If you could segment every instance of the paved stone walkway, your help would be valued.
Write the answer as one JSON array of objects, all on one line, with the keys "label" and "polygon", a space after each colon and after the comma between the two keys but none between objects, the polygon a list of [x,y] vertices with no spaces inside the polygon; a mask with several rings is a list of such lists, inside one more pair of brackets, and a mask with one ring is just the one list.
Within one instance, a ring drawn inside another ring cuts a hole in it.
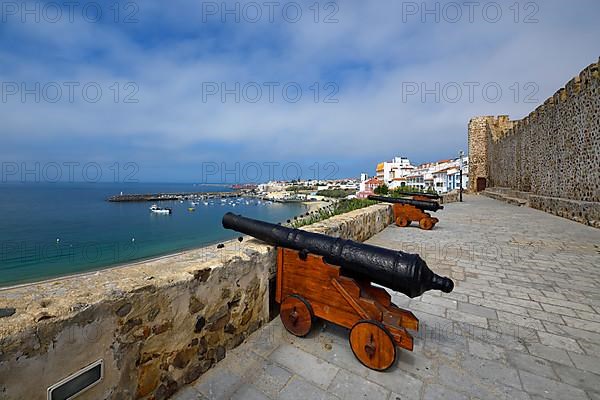
[{"label": "paved stone walkway", "polygon": [[256,333],[240,347],[230,352],[222,362],[175,396],[176,400],[199,399],[382,399],[399,400],[422,399],[594,399],[600,399],[600,230],[531,209],[518,207],[480,196],[467,196],[464,203],[449,204],[444,211],[437,213],[441,221],[433,231],[391,226],[370,240],[372,244],[419,253],[437,273],[450,275],[455,279],[456,289],[449,294],[431,292],[411,300],[403,295],[392,294],[397,305],[412,310],[421,322],[421,329],[415,336],[415,352],[400,351],[397,363],[386,373],[368,370],[355,359],[347,341],[348,330],[320,322],[308,338],[300,339],[287,334],[278,318]]}]

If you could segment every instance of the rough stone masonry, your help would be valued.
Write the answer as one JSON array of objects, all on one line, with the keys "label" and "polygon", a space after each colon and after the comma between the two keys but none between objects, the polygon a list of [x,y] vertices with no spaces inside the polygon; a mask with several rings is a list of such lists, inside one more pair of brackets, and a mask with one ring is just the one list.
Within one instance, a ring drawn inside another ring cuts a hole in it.
[{"label": "rough stone masonry", "polygon": [[511,122],[507,116],[482,116],[471,119],[468,126],[470,163],[469,168],[470,191],[477,191],[477,182],[485,181],[485,187],[511,188],[513,196],[526,198],[532,207],[596,227],[600,226],[600,76],[600,62],[590,65],[524,119]]},{"label": "rough stone masonry", "polygon": [[[109,399],[113,400],[138,399],[156,400],[167,399],[179,389],[204,374],[269,319],[269,283],[276,271],[276,249],[255,240],[233,240],[225,243],[223,248],[202,248],[131,265],[87,274],[0,290],[0,400],[46,400],[46,388],[99,359],[104,360],[105,374],[101,382],[77,398],[83,400]],[[392,222],[392,210],[388,205],[374,205],[310,225],[307,230],[344,238],[363,241],[379,232]]]}]

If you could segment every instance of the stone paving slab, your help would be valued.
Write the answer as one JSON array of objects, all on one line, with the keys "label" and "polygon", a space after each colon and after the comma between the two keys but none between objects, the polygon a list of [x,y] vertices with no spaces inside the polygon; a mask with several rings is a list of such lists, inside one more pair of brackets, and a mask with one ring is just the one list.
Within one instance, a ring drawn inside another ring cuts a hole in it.
[{"label": "stone paving slab", "polygon": [[433,399],[532,399],[600,399],[600,230],[535,210],[511,205],[480,196],[465,196],[465,203],[453,203],[437,214],[441,222],[431,231],[391,226],[369,240],[371,244],[420,254],[437,274],[452,276],[456,285],[453,293],[429,292],[414,300],[397,293],[391,293],[395,304],[412,310],[421,322],[421,330],[415,334],[415,352],[400,351],[396,364],[388,372],[375,372],[364,367],[355,359],[349,346],[347,329],[320,321],[306,338],[297,338],[287,333],[277,319],[255,333],[241,346],[229,352],[224,360],[197,381],[177,393],[173,398],[177,400],[204,399],[380,399],[388,400]]}]

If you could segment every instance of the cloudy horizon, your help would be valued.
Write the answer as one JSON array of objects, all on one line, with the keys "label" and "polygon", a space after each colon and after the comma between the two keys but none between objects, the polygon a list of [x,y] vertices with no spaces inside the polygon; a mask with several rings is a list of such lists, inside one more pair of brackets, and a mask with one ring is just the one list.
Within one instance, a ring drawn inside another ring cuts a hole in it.
[{"label": "cloudy horizon", "polygon": [[405,155],[415,164],[457,156],[459,150],[467,151],[467,123],[473,116],[507,114],[513,119],[522,119],[588,65],[598,61],[600,3],[595,0],[518,2],[362,2],[358,1],[234,2],[189,2],[178,0],[169,3],[124,1],[116,4],[85,2],[70,9],[63,2],[6,2],[2,4],[0,62],[2,138],[0,161],[12,165],[43,163],[96,163],[102,166],[136,164],[138,180],[149,182],[200,182],[206,166],[271,165],[277,170],[290,163],[298,163],[304,177],[354,178],[361,172],[373,173],[377,162]]}]

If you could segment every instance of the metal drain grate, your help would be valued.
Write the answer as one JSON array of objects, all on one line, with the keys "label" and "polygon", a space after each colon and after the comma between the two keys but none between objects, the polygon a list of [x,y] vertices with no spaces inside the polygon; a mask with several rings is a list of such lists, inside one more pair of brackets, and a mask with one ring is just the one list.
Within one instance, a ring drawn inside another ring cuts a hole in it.
[{"label": "metal drain grate", "polygon": [[94,386],[102,380],[104,372],[103,360],[101,359],[80,370],[50,387],[47,390],[47,400],[67,400],[72,399]]}]

